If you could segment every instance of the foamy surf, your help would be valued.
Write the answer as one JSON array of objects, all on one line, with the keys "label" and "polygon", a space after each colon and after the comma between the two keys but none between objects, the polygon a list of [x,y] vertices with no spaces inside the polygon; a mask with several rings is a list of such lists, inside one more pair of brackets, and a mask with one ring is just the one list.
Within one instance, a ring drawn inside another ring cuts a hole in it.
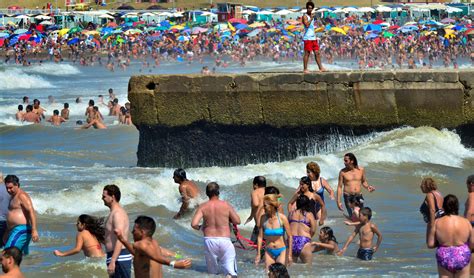
[{"label": "foamy surf", "polygon": [[36,74],[31,74],[25,73],[22,69],[14,68],[10,68],[0,73],[0,90],[26,89],[33,89],[52,88],[54,87],[51,83],[40,76]]}]

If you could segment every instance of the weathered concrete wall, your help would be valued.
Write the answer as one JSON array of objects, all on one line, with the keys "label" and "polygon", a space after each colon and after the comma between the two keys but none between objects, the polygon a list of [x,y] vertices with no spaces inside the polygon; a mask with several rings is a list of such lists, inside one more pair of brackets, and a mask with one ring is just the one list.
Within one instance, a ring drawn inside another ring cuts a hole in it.
[{"label": "weathered concrete wall", "polygon": [[[129,82],[129,97],[133,121],[140,131],[138,162],[140,166],[186,166],[233,165],[295,158],[299,153],[293,146],[304,146],[308,144],[307,136],[320,136],[332,126],[338,126],[340,132],[349,134],[402,125],[443,127],[454,128],[461,126],[468,130],[474,122],[474,70],[458,71],[357,71],[304,74],[298,73],[253,73],[242,75],[215,75],[211,76],[189,75],[133,76]],[[276,143],[277,147],[267,145]],[[273,139],[266,138],[270,134]]]}]

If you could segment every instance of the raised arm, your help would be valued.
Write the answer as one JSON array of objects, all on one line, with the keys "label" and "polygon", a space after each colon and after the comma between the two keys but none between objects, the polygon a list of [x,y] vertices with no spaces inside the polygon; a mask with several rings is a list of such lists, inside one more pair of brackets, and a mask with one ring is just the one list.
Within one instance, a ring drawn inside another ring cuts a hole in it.
[{"label": "raised arm", "polygon": [[76,238],[76,243],[75,247],[69,250],[64,252],[60,252],[59,250],[54,250],[54,255],[60,257],[64,257],[74,255],[78,253],[82,250],[83,246],[83,240],[82,235],[81,233],[77,233]]}]

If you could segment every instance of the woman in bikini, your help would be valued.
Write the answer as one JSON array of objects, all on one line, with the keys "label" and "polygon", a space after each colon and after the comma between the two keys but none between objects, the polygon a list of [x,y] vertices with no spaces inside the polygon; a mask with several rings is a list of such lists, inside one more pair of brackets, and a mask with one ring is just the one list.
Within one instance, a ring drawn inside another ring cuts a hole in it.
[{"label": "woman in bikini", "polygon": [[297,209],[289,214],[289,220],[291,232],[293,239],[293,249],[292,247],[293,262],[297,262],[299,257],[303,263],[310,264],[312,263],[312,252],[311,239],[314,235],[317,229],[317,225],[313,215],[311,212],[311,203],[308,197],[300,193],[296,201],[296,205]]},{"label": "woman in bikini", "polygon": [[450,194],[445,197],[443,204],[445,214],[442,218],[437,219],[429,224],[427,240],[427,244],[429,248],[437,248],[436,255],[438,266],[439,277],[469,277],[470,273],[470,269],[471,251],[474,247],[474,237],[473,230],[469,221],[463,217],[458,216],[459,204],[457,197]]},{"label": "woman in bikini", "polygon": [[319,225],[324,225],[324,221],[326,218],[326,207],[323,201],[319,195],[314,192],[312,187],[310,177],[305,176],[300,179],[299,187],[288,203],[288,211],[290,212],[295,210],[295,204],[297,199],[300,194],[302,194],[308,197],[310,201],[311,205],[311,211],[315,219],[319,220]]},{"label": "woman in bikini", "polygon": [[64,252],[60,252],[59,250],[54,250],[54,255],[60,257],[64,257],[73,255],[78,253],[82,250],[86,257],[103,257],[105,256],[100,243],[104,243],[105,235],[104,222],[102,218],[96,218],[92,216],[83,214],[79,216],[76,224],[78,232],[76,236],[76,245],[74,248]]},{"label": "woman in bikini", "polygon": [[[280,214],[278,211],[279,204],[278,199],[282,195],[270,194],[264,196],[264,213],[261,217],[259,223],[259,233],[257,241],[257,251],[255,259],[255,263],[257,266],[260,262],[261,258],[262,243],[264,238],[266,243],[265,252],[265,263],[267,271],[271,264],[278,262],[285,265],[290,265],[292,262],[292,236],[289,223],[287,218],[284,214]],[[284,238],[285,234],[288,239],[288,246],[287,246]]]}]

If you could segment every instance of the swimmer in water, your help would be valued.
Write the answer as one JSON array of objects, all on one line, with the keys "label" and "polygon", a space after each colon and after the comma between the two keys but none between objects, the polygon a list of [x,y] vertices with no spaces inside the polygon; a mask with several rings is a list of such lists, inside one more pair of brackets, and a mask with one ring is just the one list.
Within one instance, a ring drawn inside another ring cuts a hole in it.
[{"label": "swimmer in water", "polygon": [[105,255],[100,243],[104,243],[105,233],[104,224],[104,220],[101,218],[96,218],[89,215],[83,214],[78,217],[76,225],[78,232],[76,238],[76,245],[73,249],[63,252],[56,250],[53,252],[55,256],[62,257],[70,256],[79,253],[81,249],[86,257],[104,257]]},{"label": "swimmer in water", "polygon": [[53,115],[46,121],[50,122],[52,125],[56,126],[60,126],[61,124],[62,123],[66,121],[63,117],[59,116],[59,109],[58,111],[57,109],[53,111]]}]

